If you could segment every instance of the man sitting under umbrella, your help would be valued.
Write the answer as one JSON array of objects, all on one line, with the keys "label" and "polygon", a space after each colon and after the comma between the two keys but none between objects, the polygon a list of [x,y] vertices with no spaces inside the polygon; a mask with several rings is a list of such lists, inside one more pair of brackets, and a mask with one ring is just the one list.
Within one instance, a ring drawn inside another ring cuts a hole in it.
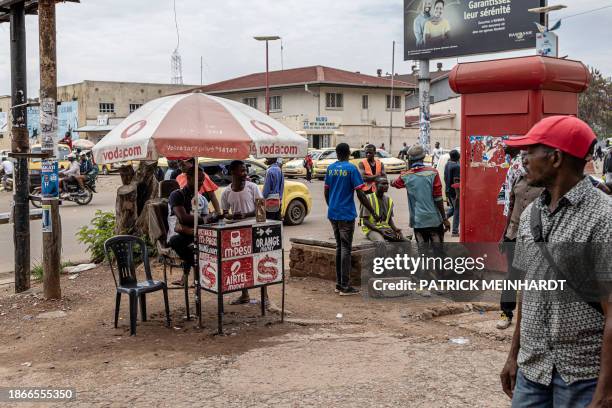
[{"label": "man sitting under umbrella", "polygon": [[[199,170],[197,179],[198,185],[197,189],[195,187],[195,177],[196,167],[192,167],[187,170],[187,184],[182,188],[174,191],[170,194],[168,202],[168,244],[179,256],[183,262],[183,279],[187,278],[190,270],[194,264],[194,254],[192,245],[194,242],[194,233],[193,229],[194,223],[193,204],[194,192],[199,189],[203,182],[203,171]],[[207,216],[208,204],[205,198],[199,195],[199,206],[201,210],[198,220],[198,224],[214,222],[215,216]]]}]

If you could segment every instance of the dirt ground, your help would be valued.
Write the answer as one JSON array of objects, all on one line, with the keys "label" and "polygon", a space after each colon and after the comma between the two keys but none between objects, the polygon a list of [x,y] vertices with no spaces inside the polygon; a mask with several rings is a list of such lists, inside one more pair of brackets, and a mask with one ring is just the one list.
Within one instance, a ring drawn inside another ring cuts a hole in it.
[{"label": "dirt ground", "polygon": [[[260,305],[226,306],[224,336],[216,335],[216,297],[204,293],[204,328],[196,328],[196,321],[186,321],[182,290],[169,291],[173,326],[164,328],[162,293],[148,295],[148,322],[138,322],[137,335],[130,337],[127,298],[123,298],[119,328],[113,328],[114,284],[109,269],[103,266],[82,273],[74,279],[62,275],[63,300],[46,302],[42,297],[40,283],[36,283],[30,293],[15,295],[11,286],[0,286],[0,382],[2,386],[75,387],[78,396],[68,406],[120,407],[187,406],[202,404],[209,406],[285,406],[290,407],[317,406],[506,407],[510,405],[499,385],[499,372],[505,359],[511,331],[501,332],[494,328],[497,312],[479,310],[478,306],[448,303],[437,297],[425,298],[420,296],[400,302],[365,300],[362,296],[340,297],[334,294],[332,282],[308,278],[290,278],[286,286],[287,309],[292,312],[282,325],[278,313],[260,317]],[[280,285],[270,290],[272,301],[280,305]],[[45,319],[39,314],[62,310],[65,316]],[[469,344],[454,344],[449,339],[466,338]],[[226,303],[233,295],[226,295]]]}]

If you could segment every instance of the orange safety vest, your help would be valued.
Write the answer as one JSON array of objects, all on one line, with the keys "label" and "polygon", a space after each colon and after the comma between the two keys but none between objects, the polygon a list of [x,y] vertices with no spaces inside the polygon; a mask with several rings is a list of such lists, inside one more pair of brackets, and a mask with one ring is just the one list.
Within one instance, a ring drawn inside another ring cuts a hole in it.
[{"label": "orange safety vest", "polygon": [[[376,173],[373,175],[372,170],[367,158],[362,160],[362,164],[364,168],[365,175],[367,176],[380,175],[382,172],[382,162],[375,158],[375,165]],[[375,180],[370,182],[366,182],[366,186],[363,190],[367,192],[369,191],[376,192],[376,184]]]}]

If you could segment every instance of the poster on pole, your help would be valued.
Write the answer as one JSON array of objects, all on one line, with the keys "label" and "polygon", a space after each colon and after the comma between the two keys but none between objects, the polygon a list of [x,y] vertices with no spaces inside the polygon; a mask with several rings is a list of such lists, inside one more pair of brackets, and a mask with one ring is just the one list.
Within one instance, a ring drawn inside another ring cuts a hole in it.
[{"label": "poster on pole", "polygon": [[535,23],[539,21],[539,15],[531,13],[527,9],[539,7],[545,4],[545,0],[404,0],[404,60],[433,59],[534,48],[536,44],[536,35],[537,29]]},{"label": "poster on pole", "polygon": [[44,160],[41,165],[41,192],[43,197],[47,198],[58,197],[59,195],[59,185],[58,166],[58,162],[55,160]]}]

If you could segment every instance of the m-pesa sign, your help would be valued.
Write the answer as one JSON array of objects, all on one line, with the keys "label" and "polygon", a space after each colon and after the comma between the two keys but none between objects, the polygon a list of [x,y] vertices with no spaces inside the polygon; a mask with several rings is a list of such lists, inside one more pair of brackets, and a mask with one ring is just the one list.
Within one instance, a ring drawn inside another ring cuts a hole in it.
[{"label": "m-pesa sign", "polygon": [[248,228],[243,228],[231,230],[224,230],[221,237],[222,243],[221,249],[224,259],[248,255],[252,253],[252,230],[249,226]]}]

